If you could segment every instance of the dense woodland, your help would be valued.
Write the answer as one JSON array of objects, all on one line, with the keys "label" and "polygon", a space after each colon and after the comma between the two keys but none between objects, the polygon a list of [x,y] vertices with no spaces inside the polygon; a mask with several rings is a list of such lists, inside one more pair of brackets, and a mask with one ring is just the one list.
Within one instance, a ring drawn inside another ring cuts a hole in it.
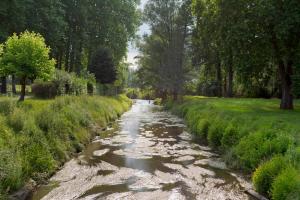
[{"label": "dense woodland", "polygon": [[139,44],[141,54],[139,74],[139,81],[143,87],[151,87],[163,98],[169,94],[175,99],[181,94],[195,94],[207,96],[232,97],[261,97],[266,98],[277,97],[282,98],[281,109],[293,109],[293,97],[299,97],[300,72],[299,57],[300,31],[300,5],[298,0],[281,1],[273,0],[262,1],[230,0],[195,0],[191,1],[174,0],[154,1],[150,0],[146,6],[144,19],[151,27],[152,33],[145,36]]},{"label": "dense woodland", "polygon": [[[51,48],[50,57],[55,59],[56,62],[55,67],[60,70],[74,73],[78,76],[88,77],[87,72],[101,74],[101,75],[95,78],[103,84],[114,83],[119,77],[119,82],[123,80],[123,72],[129,67],[124,63],[127,50],[128,41],[134,38],[139,22],[139,12],[137,9],[138,1],[134,0],[118,1],[120,0],[93,0],[89,1],[67,0],[60,0],[56,1],[50,0],[16,0],[12,1],[8,0],[0,1],[0,43],[4,43],[8,37],[25,31],[34,32],[40,34],[45,40],[46,45]],[[7,75],[12,75],[13,83],[19,83],[20,77],[15,77],[16,73],[6,73],[2,72],[2,82],[1,93],[7,93]],[[98,62],[93,60],[101,60],[104,58],[103,63],[110,62],[104,68],[98,67],[98,72],[96,73],[93,63]],[[12,90],[15,92],[15,85]],[[124,84],[122,81],[119,85]],[[4,46],[4,53],[6,48]]]}]

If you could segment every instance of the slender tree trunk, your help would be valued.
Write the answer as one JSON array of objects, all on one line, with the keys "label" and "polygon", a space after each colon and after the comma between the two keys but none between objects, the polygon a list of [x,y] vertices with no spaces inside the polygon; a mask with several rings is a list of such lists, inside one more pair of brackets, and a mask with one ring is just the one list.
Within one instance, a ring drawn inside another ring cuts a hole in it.
[{"label": "slender tree trunk", "polygon": [[293,65],[292,61],[289,61],[285,66],[285,63],[281,60],[279,63],[279,72],[281,80],[282,95],[280,107],[281,109],[290,110],[294,109],[293,101],[292,86],[292,82],[293,68],[292,70]]},{"label": "slender tree trunk", "polygon": [[230,65],[228,67],[228,76],[227,91],[227,97],[233,97],[233,68],[231,62]]},{"label": "slender tree trunk", "polygon": [[227,77],[225,74],[223,82],[223,96],[225,97],[226,94],[227,96]]},{"label": "slender tree trunk", "polygon": [[6,77],[1,77],[1,94],[6,94],[7,92],[7,86]]},{"label": "slender tree trunk", "polygon": [[166,91],[165,89],[161,91],[161,94],[162,102],[166,102],[167,100],[167,89]]},{"label": "slender tree trunk", "polygon": [[176,101],[178,100],[178,91],[177,93],[176,89],[174,89],[173,94],[173,100]]},{"label": "slender tree trunk", "polygon": [[72,48],[71,43],[71,38],[72,36],[70,32],[72,31],[69,31],[69,35],[66,48],[65,61],[65,71],[69,71],[70,65],[70,56]]},{"label": "slender tree trunk", "polygon": [[22,77],[20,81],[21,87],[21,92],[20,96],[19,101],[24,101],[25,100],[26,86],[26,77]]},{"label": "slender tree trunk", "polygon": [[16,80],[15,75],[12,75],[12,93],[15,94],[17,93],[16,88]]},{"label": "slender tree trunk", "polygon": [[217,95],[218,97],[222,97],[222,77],[221,68],[221,64],[219,61],[216,66],[217,70]]}]

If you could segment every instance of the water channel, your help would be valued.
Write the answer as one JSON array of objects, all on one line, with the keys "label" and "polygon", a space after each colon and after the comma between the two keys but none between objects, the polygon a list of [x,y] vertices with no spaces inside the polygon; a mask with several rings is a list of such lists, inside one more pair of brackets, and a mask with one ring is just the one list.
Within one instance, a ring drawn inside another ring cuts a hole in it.
[{"label": "water channel", "polygon": [[40,187],[33,195],[31,200],[71,200],[75,199],[86,200],[109,199],[148,200],[156,199],[181,200],[187,199],[212,200],[246,200],[251,198],[244,193],[244,189],[251,186],[239,176],[227,169],[225,164],[221,161],[220,156],[204,145],[200,145],[187,130],[182,120],[147,101],[137,100],[131,109],[126,113],[111,127],[107,129],[106,137],[98,137],[77,157],[66,163],[64,167],[51,178],[49,185]]}]

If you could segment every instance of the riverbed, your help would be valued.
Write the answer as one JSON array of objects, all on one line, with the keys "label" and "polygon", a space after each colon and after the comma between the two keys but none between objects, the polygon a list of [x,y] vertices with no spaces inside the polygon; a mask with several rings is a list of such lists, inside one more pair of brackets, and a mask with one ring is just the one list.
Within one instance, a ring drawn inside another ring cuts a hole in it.
[{"label": "riverbed", "polygon": [[147,200],[157,199],[182,200],[186,199],[213,200],[243,200],[252,199],[244,191],[252,186],[240,176],[228,169],[218,154],[205,145],[201,145],[187,130],[183,120],[163,110],[149,101],[137,100],[129,111],[122,116],[117,122],[105,131],[106,137],[98,137],[77,157],[66,163],[63,168],[52,177],[49,184],[41,187],[33,194],[31,200],[69,200],[78,199],[83,200],[112,199]]}]

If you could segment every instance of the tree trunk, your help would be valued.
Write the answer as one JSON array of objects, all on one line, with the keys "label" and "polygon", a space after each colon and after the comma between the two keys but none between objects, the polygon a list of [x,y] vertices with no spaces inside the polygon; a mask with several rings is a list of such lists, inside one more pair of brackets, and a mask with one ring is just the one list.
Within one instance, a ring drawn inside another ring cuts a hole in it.
[{"label": "tree trunk", "polygon": [[227,92],[227,97],[233,97],[233,68],[231,63],[228,67],[229,67],[228,70],[228,77]]},{"label": "tree trunk", "polygon": [[292,79],[293,71],[292,67],[293,64],[290,60],[285,66],[285,64],[282,60],[280,61],[279,62],[279,72],[281,80],[282,96],[281,101],[280,108],[286,110],[290,110],[294,109],[293,101],[292,86]]},{"label": "tree trunk", "polygon": [[19,100],[20,102],[25,100],[26,86],[26,77],[22,77],[20,81],[21,87],[21,92]]},{"label": "tree trunk", "polygon": [[17,93],[16,88],[16,80],[15,75],[12,75],[12,93],[15,94]]},{"label": "tree trunk", "polygon": [[6,77],[1,77],[1,94],[6,94],[7,92],[7,86]]},{"label": "tree trunk", "polygon": [[219,61],[219,64],[218,62],[216,66],[217,70],[217,95],[218,97],[222,97],[222,79],[221,68],[221,64]]},{"label": "tree trunk", "polygon": [[168,94],[167,93],[167,89],[166,91],[165,89],[161,91],[161,94],[162,102],[166,102],[167,100]]},{"label": "tree trunk", "polygon": [[173,101],[177,101],[178,99],[178,94],[176,90],[177,89],[174,89],[173,94]]}]

